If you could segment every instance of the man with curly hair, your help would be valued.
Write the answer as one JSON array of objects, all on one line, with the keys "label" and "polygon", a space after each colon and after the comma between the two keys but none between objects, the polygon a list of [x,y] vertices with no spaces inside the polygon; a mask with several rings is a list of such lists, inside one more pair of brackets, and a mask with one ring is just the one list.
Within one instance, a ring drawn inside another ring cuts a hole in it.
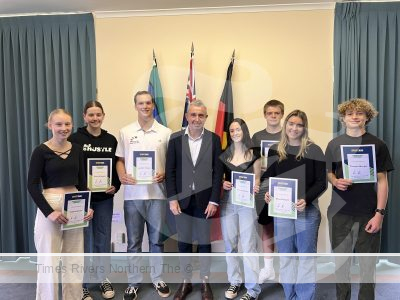
[{"label": "man with curly hair", "polygon": [[[382,140],[366,131],[366,126],[378,113],[370,102],[364,99],[355,98],[338,105],[338,111],[341,121],[346,129],[345,133],[333,139],[327,146],[326,155],[328,179],[332,186],[332,198],[328,212],[332,250],[336,253],[379,253],[380,247],[381,230],[388,196],[388,184],[387,173],[393,170],[393,164],[387,146]],[[350,179],[344,179],[341,152],[341,145],[375,145],[377,182],[367,183],[355,183]],[[360,269],[360,284],[359,299],[374,299],[376,256],[369,257],[359,257]],[[336,289],[337,299],[347,300],[351,298],[350,270],[351,258],[338,256],[336,260]]]}]

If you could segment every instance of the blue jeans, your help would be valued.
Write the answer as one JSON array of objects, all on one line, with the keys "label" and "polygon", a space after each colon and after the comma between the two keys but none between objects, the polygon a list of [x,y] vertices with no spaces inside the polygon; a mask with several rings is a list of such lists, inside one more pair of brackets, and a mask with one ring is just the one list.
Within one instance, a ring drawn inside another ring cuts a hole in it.
[{"label": "blue jeans", "polygon": [[[106,279],[110,269],[110,258],[109,254],[111,251],[111,230],[113,210],[113,197],[105,200],[97,202],[92,202],[92,207],[94,211],[93,219],[89,222],[89,226],[84,229],[84,253],[105,253],[105,256],[96,256],[92,258],[93,262],[92,263],[93,268],[84,268],[88,271],[84,273],[84,282],[83,286],[86,287],[87,282],[101,282]],[[90,257],[86,256],[85,259],[85,266],[91,266]]]},{"label": "blue jeans", "polygon": [[[149,243],[149,253],[163,253],[163,243],[161,239],[161,228],[165,218],[166,200],[151,199],[153,200],[126,200],[124,203],[124,213],[128,242],[127,253],[142,253],[142,246],[145,224],[146,224]],[[128,259],[129,268],[128,281],[131,286],[137,286],[143,279],[143,275],[140,271],[141,257],[138,257],[130,255]],[[163,259],[162,255],[158,256],[153,256],[149,257],[150,276],[153,283],[155,283],[162,280]]]},{"label": "blue jeans", "polygon": [[[239,234],[243,253],[257,253],[257,233],[256,229],[257,223],[257,218],[256,209],[232,204],[229,200],[229,193],[225,192],[224,201],[221,202],[221,226],[226,252],[227,253],[238,253]],[[248,292],[252,297],[257,298],[261,291],[260,285],[258,284],[259,260],[257,256],[243,256],[243,265],[245,280],[245,286]],[[229,280],[230,284],[239,285],[242,283],[242,273],[240,267],[240,257],[236,256],[226,256],[228,280]]]},{"label": "blue jeans", "polygon": [[[318,207],[312,204],[307,206],[303,212],[298,212],[296,220],[292,219],[274,218],[274,223],[277,245],[279,253],[317,253],[317,247],[318,231],[321,220],[321,215]],[[280,257],[280,278],[285,294],[285,298],[289,300],[296,299],[307,300],[311,300],[315,299],[316,283],[316,257]]]}]

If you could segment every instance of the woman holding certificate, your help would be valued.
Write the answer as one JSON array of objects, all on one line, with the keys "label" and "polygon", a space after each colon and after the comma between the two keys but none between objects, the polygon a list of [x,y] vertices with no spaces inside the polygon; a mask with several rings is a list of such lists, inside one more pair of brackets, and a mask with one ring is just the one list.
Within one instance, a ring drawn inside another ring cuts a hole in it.
[{"label": "woman holding certificate", "polygon": [[[82,264],[81,257],[71,256],[62,256],[63,266],[59,267],[59,257],[48,255],[48,253],[82,253],[84,249],[83,242],[83,232],[82,228],[67,230],[62,230],[62,225],[67,224],[69,220],[63,211],[64,194],[73,192],[87,190],[83,164],[83,154],[79,145],[73,144],[67,140],[72,130],[72,116],[63,109],[56,109],[50,113],[47,126],[52,132],[52,137],[47,141],[41,144],[34,149],[31,157],[28,176],[28,189],[34,201],[38,207],[34,230],[34,240],[38,254],[36,299],[58,299],[58,277],[61,272],[63,283],[62,288],[63,299],[80,299],[82,295],[82,273],[73,270],[72,266]],[[83,220],[87,221],[92,218],[93,210],[89,209]]]},{"label": "woman holding certificate", "polygon": [[[226,253],[237,253],[238,249],[238,241],[240,236],[241,245],[244,253],[257,253],[257,233],[256,229],[257,223],[257,215],[254,203],[254,193],[259,192],[260,170],[260,160],[258,155],[252,150],[252,144],[248,128],[245,122],[239,118],[235,118],[229,126],[228,147],[220,157],[224,164],[224,180],[223,185],[224,193],[224,197],[221,203],[221,224]],[[243,256],[243,261],[246,292],[241,299],[245,300],[256,299],[260,293],[261,289],[258,283],[259,263],[257,256]],[[232,299],[236,298],[241,287],[243,278],[240,269],[240,258],[237,256],[226,256],[228,278],[230,285],[225,292],[226,299]]]},{"label": "woman holding certificate", "polygon": [[[310,140],[308,134],[308,120],[306,114],[299,110],[293,110],[285,119],[280,143],[271,147],[268,154],[268,167],[261,179],[261,183],[269,177],[269,190],[264,197],[269,206],[269,214],[274,216],[274,222],[278,253],[317,253],[317,247],[318,231],[321,219],[318,203],[318,198],[326,189],[327,185],[325,159],[321,148]],[[280,259],[280,280],[283,286],[286,299],[315,299],[316,277],[316,263],[314,257],[282,257]]]},{"label": "woman holding certificate", "polygon": [[110,270],[110,258],[106,254],[111,252],[111,231],[113,208],[113,202],[114,194],[120,189],[120,184],[115,167],[116,163],[115,154],[117,143],[116,138],[105,130],[101,128],[105,115],[103,108],[100,102],[96,101],[88,101],[84,107],[83,116],[84,120],[87,125],[78,129],[69,139],[72,142],[81,145],[83,150],[85,165],[88,181],[88,187],[92,191],[91,204],[95,212],[93,219],[88,226],[84,230],[84,247],[85,253],[104,253],[105,256],[95,256],[93,259],[93,268],[94,272],[85,272],[83,288],[83,295],[82,300],[92,300],[87,285],[90,276],[96,282],[100,282],[100,288],[104,299],[110,299],[114,297],[115,293],[113,288],[110,282],[107,278],[107,270]]}]

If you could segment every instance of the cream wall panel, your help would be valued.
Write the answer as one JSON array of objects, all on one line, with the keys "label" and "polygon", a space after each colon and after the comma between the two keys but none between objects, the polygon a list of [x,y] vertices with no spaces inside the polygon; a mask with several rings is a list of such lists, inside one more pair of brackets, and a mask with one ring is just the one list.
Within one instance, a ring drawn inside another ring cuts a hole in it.
[{"label": "cream wall panel", "polygon": [[[309,116],[311,138],[324,149],[332,136],[333,40],[333,10],[313,10],[196,15],[135,17],[117,18],[99,18],[95,20],[97,55],[98,97],[105,107],[106,113],[104,127],[117,136],[119,128],[137,119],[132,102],[134,93],[139,90],[146,89],[152,64],[152,49],[156,51],[161,82],[163,88],[167,119],[170,128],[174,131],[179,129],[181,124],[189,65],[191,42],[195,47],[196,90],[198,98],[203,100],[208,107],[209,115],[206,125],[207,129],[214,129],[218,104],[222,91],[231,54],[236,48],[236,58],[232,81],[233,87],[235,115],[246,120],[252,133],[265,127],[262,111],[262,107],[268,99],[275,98],[285,102],[287,112],[297,108],[304,110]],[[320,233],[319,251],[329,251],[326,222],[324,218]],[[329,198],[328,191],[321,199],[321,211],[325,216]]]}]

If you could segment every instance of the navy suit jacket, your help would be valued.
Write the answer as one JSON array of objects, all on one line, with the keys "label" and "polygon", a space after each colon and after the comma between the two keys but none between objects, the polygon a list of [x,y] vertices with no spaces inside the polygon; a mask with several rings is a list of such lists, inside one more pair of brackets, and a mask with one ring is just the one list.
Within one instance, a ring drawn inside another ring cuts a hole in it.
[{"label": "navy suit jacket", "polygon": [[[201,209],[205,210],[209,202],[211,201],[219,204],[221,190],[223,171],[223,165],[219,158],[221,151],[220,139],[216,134],[204,129],[204,133],[198,158],[194,166],[191,156],[188,139],[188,135],[186,135],[184,130],[177,132],[171,135],[168,146],[166,164],[166,178],[167,196],[169,200],[178,200],[181,208],[184,209],[188,207],[192,193],[195,195],[196,202],[196,206]],[[192,191],[193,182],[195,187],[195,191]]]}]

